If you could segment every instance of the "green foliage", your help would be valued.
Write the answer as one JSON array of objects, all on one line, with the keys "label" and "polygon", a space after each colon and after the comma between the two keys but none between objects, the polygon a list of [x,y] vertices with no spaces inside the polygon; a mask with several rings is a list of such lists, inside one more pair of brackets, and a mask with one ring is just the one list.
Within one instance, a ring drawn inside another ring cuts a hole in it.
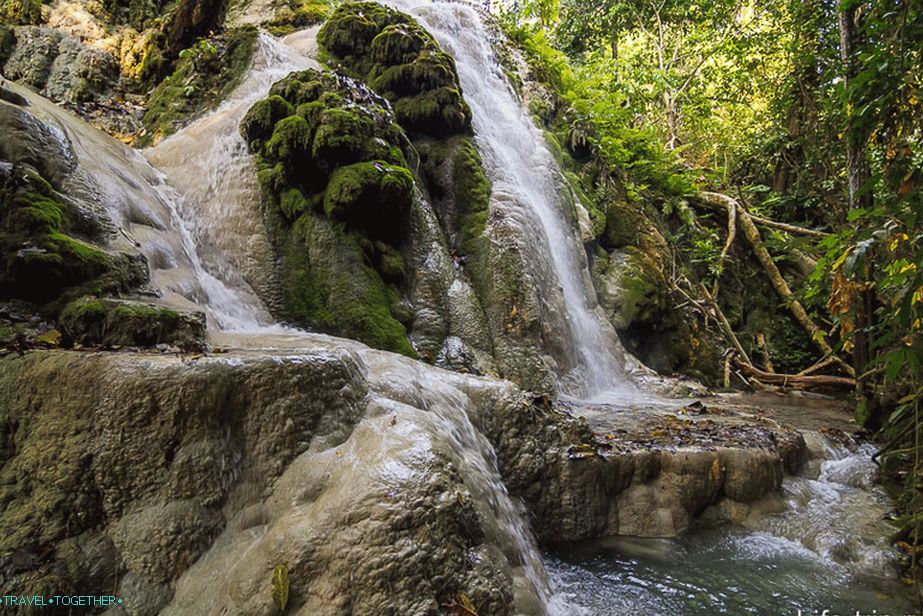
[{"label": "green foliage", "polygon": [[143,118],[145,133],[139,140],[139,146],[156,143],[199,115],[217,106],[237,86],[249,67],[256,45],[258,33],[255,28],[242,28],[211,38],[203,38],[190,47],[180,52],[175,71],[158,85],[150,95],[148,109]]},{"label": "green foliage", "polygon": [[330,11],[330,2],[326,0],[290,0],[288,6],[276,11],[274,19],[265,25],[266,29],[275,36],[282,36],[306,27],[323,22],[327,17]]}]

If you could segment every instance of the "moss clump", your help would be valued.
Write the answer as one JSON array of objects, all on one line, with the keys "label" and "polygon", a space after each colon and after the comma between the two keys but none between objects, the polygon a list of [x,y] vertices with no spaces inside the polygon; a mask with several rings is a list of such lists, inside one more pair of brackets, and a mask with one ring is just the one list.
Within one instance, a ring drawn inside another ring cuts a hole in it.
[{"label": "moss clump", "polygon": [[44,22],[44,18],[42,14],[42,4],[40,0],[0,0],[0,23],[12,25],[36,25]]},{"label": "moss clump", "polygon": [[362,78],[392,103],[398,123],[411,132],[440,137],[469,132],[471,125],[471,113],[462,96],[454,60],[442,50],[430,34],[408,15],[370,2],[349,2],[338,6],[318,35],[318,41],[345,69]]},{"label": "moss clump", "polygon": [[145,133],[139,140],[139,145],[150,145],[168,136],[197,116],[217,106],[239,83],[249,66],[255,49],[258,34],[256,29],[248,27],[230,31],[221,35],[199,40],[196,44],[180,53],[174,72],[156,87],[149,98],[148,109],[143,118]]},{"label": "moss clump", "polygon": [[259,142],[265,140],[271,135],[276,124],[281,120],[294,114],[294,107],[279,95],[273,95],[259,101],[250,109],[242,121],[241,130],[244,137],[250,144],[252,149],[259,149]]},{"label": "moss clump", "polygon": [[[379,272],[369,264],[361,236],[347,232],[343,227],[321,217],[307,215],[300,218],[286,235],[282,251],[284,300],[286,314],[290,319],[317,330],[352,337],[372,346],[416,357],[415,351],[407,338],[406,329],[394,316],[401,297],[396,287],[386,284]],[[393,258],[392,248],[387,255]]]},{"label": "moss clump", "polygon": [[45,306],[44,313],[56,313],[62,302],[81,294],[89,292],[108,294],[126,291],[147,281],[147,270],[143,258],[121,254],[113,255],[72,234],[77,227],[76,214],[41,176],[27,168],[17,168],[11,173],[0,187],[0,299],[19,299]]},{"label": "moss clump", "polygon": [[134,346],[149,347],[164,344],[174,345],[186,350],[198,350],[204,346],[205,328],[205,313],[186,313],[144,303],[92,298],[88,297],[73,301],[66,306],[59,317],[59,326],[67,343],[108,347]]},{"label": "moss clump", "polygon": [[324,21],[330,13],[330,3],[325,0],[293,0],[277,11],[272,21],[265,25],[266,29],[275,36],[281,36]]},{"label": "moss clump", "polygon": [[311,147],[313,139],[313,129],[303,117],[295,115],[281,119],[274,127],[272,134],[266,145],[266,151],[267,155],[285,167],[293,177],[301,176],[303,172],[310,168],[311,158]]},{"label": "moss clump", "polygon": [[324,197],[324,212],[330,218],[341,221],[354,228],[363,230],[368,236],[395,245],[399,244],[401,235],[401,223],[411,206],[413,186],[413,178],[409,171],[401,167],[388,165],[385,161],[373,161],[341,167],[332,175]]},{"label": "moss clump", "polygon": [[271,239],[279,255],[279,276],[283,283],[283,305],[278,310],[280,318],[293,323],[334,334],[350,336],[377,347],[413,355],[404,327],[394,316],[400,300],[399,285],[404,282],[405,269],[400,250],[414,189],[412,174],[407,169],[403,147],[408,140],[394,122],[386,101],[342,76],[310,70],[293,74],[274,85],[269,97],[253,105],[241,124],[241,131],[259,162],[259,177],[266,205],[264,212]]}]

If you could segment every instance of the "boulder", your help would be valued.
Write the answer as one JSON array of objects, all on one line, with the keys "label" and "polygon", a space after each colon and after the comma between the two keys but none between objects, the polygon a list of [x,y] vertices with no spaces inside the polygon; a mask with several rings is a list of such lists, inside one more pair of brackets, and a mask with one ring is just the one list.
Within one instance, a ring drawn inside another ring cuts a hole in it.
[{"label": "boulder", "polygon": [[69,303],[59,316],[59,326],[67,342],[84,346],[121,347],[153,347],[159,345],[171,345],[189,351],[203,349],[205,341],[206,321],[204,312],[180,311],[144,302],[86,297]]}]

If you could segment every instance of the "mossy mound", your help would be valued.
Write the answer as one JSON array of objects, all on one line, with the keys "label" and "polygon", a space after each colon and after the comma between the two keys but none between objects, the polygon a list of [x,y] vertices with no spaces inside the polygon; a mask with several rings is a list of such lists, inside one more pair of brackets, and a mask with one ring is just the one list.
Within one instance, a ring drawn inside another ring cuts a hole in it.
[{"label": "mossy mound", "polygon": [[103,295],[124,292],[147,282],[148,272],[143,257],[123,254],[110,254],[91,244],[88,231],[77,211],[57,194],[48,182],[32,169],[22,166],[10,166],[8,174],[0,178],[0,299],[20,299],[42,306],[45,314],[56,313],[67,300],[86,294]]},{"label": "mossy mound", "polygon": [[69,303],[59,316],[59,325],[66,343],[87,346],[118,347],[150,347],[162,344],[174,345],[184,350],[200,350],[204,345],[206,322],[203,312],[182,312],[141,302],[85,297]]},{"label": "mossy mound", "polygon": [[42,23],[44,19],[42,12],[42,4],[40,0],[0,0],[0,23],[12,25],[36,25]]},{"label": "mossy mound", "polygon": [[338,6],[318,34],[318,43],[339,62],[342,68],[361,78],[392,103],[398,123],[410,132],[439,137],[471,132],[471,111],[463,99],[453,58],[442,50],[434,39],[410,16],[372,2],[349,2]]},{"label": "mossy mound", "polygon": [[284,297],[279,317],[291,323],[330,333],[353,337],[376,347],[413,355],[398,306],[405,269],[399,251],[405,240],[404,231],[413,201],[414,180],[408,169],[404,147],[409,140],[394,122],[386,101],[347,77],[310,70],[293,74],[274,85],[267,98],[254,104],[242,122],[241,131],[260,164],[259,176],[264,195],[267,228],[278,255]]},{"label": "mossy mound", "polygon": [[201,40],[181,53],[175,71],[153,90],[148,101],[148,109],[143,118],[144,132],[137,144],[143,146],[154,144],[177,130],[200,114],[217,106],[240,82],[250,65],[256,46],[258,34],[257,29],[248,27],[235,30],[210,38]]},{"label": "mossy mound", "polygon": [[269,32],[276,36],[282,36],[306,27],[323,22],[330,13],[330,4],[328,0],[291,0],[276,9],[272,20],[263,24]]},{"label": "mossy mound", "polygon": [[400,242],[401,216],[411,205],[413,178],[409,171],[401,167],[389,165],[383,161],[373,161],[341,167],[332,175],[324,199],[324,212],[331,219],[340,220],[355,228],[361,229],[371,237],[377,237],[394,246]]}]

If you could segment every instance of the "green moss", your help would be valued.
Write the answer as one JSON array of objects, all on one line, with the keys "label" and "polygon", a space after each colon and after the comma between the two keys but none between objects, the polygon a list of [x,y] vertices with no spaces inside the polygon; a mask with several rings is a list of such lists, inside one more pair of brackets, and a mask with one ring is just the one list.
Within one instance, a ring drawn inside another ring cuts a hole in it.
[{"label": "green moss", "polygon": [[43,305],[45,313],[56,313],[61,301],[91,288],[103,293],[126,291],[147,281],[147,270],[142,258],[109,254],[93,244],[72,235],[76,216],[45,180],[29,169],[18,169],[9,177],[24,178],[24,185],[10,183],[0,188],[0,299],[16,298]]},{"label": "green moss", "polygon": [[330,73],[310,70],[292,74],[271,87],[270,97],[256,104],[248,113],[241,128],[259,162],[259,177],[265,203],[264,214],[270,237],[279,257],[277,270],[285,291],[279,317],[289,322],[325,332],[353,337],[373,346],[413,355],[404,326],[392,315],[392,307],[400,303],[398,286],[405,280],[406,268],[398,248],[402,245],[404,228],[413,197],[414,179],[405,166],[403,146],[408,141],[389,113],[385,100]]},{"label": "green moss", "polygon": [[386,67],[412,63],[424,49],[434,45],[434,40],[424,29],[414,22],[406,22],[385,27],[373,38],[370,45],[369,54],[372,61]]},{"label": "green moss", "polygon": [[0,22],[11,25],[36,25],[41,23],[45,20],[42,15],[42,4],[40,0],[0,0]]},{"label": "green moss", "polygon": [[330,169],[335,167],[361,158],[365,145],[374,133],[374,124],[370,118],[360,113],[340,108],[329,108],[320,113],[312,153],[319,166]]},{"label": "green moss", "polygon": [[282,264],[285,316],[292,322],[332,334],[347,335],[374,347],[398,352],[415,358],[415,352],[407,339],[405,327],[391,314],[397,290],[388,287],[376,271],[368,265],[359,241],[340,227],[323,218],[309,214],[301,217],[288,233],[283,252]]},{"label": "green moss", "polygon": [[373,39],[387,26],[404,21],[401,14],[374,2],[347,2],[338,6],[318,33],[318,42],[330,52],[340,57],[363,56],[369,53]]},{"label": "green moss", "polygon": [[172,344],[188,350],[200,349],[204,343],[205,329],[204,313],[183,313],[168,308],[137,302],[132,302],[85,297],[71,302],[63,309],[59,318],[59,326],[67,343],[109,347],[132,346],[150,347],[160,344]]},{"label": "green moss", "polygon": [[370,236],[395,245],[400,242],[402,224],[412,203],[413,176],[407,169],[390,165],[383,161],[372,161],[341,167],[332,175],[324,198],[324,210],[327,216],[364,231]]},{"label": "green moss", "polygon": [[289,188],[282,193],[280,197],[280,208],[285,216],[290,220],[294,220],[309,209],[308,203],[300,189],[296,188]]},{"label": "green moss", "polygon": [[266,151],[273,159],[282,163],[284,167],[294,175],[298,175],[309,166],[312,138],[312,128],[304,118],[296,115],[292,115],[283,119],[276,123],[271,136],[266,145]]},{"label": "green moss", "polygon": [[143,118],[146,133],[139,140],[139,145],[148,145],[159,141],[201,114],[216,107],[240,82],[249,67],[256,45],[258,34],[256,28],[241,28],[207,39],[202,39],[194,45],[181,53],[174,72],[156,87],[148,100],[148,109]]},{"label": "green moss", "polygon": [[489,204],[492,188],[491,184],[483,168],[480,156],[473,142],[466,138],[457,149],[453,158],[452,171],[453,192],[455,197],[457,210],[457,227],[461,230],[459,243],[463,253],[470,255],[478,251],[478,244],[483,236],[489,209]]},{"label": "green moss", "polygon": [[280,96],[272,95],[259,101],[252,106],[242,121],[241,128],[242,134],[247,141],[252,144],[266,139],[272,134],[275,124],[281,120],[290,116],[294,113],[293,106]]},{"label": "green moss", "polygon": [[324,21],[329,14],[330,10],[329,2],[325,0],[292,0],[289,5],[277,11],[272,21],[264,25],[269,32],[275,36],[282,36],[290,33]]},{"label": "green moss", "polygon": [[471,112],[461,95],[454,59],[439,48],[435,40],[410,16],[373,3],[361,2],[348,2],[338,6],[318,35],[319,44],[348,71],[363,78],[378,92],[391,101],[399,124],[409,131],[442,137],[470,131]]}]

